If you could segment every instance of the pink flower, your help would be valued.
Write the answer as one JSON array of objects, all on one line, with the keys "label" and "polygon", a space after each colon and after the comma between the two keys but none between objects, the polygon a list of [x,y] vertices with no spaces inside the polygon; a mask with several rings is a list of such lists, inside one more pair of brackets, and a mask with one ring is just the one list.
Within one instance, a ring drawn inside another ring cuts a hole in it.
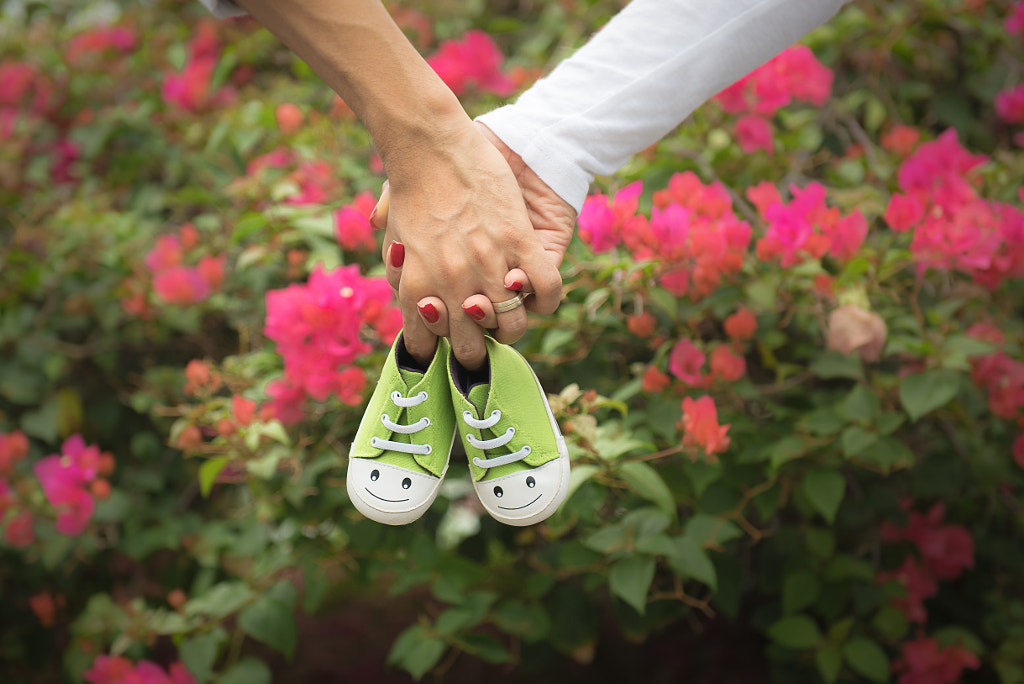
[{"label": "pink flower", "polygon": [[316,268],[305,285],[292,285],[285,289],[267,292],[267,314],[264,333],[275,342],[284,362],[286,384],[277,390],[283,398],[295,398],[295,389],[321,401],[340,388],[338,374],[372,348],[362,336],[372,325],[381,326],[394,320],[385,312],[392,308],[393,296],[389,283],[383,278],[363,278],[355,265],[328,272],[321,267]]},{"label": "pink flower", "polygon": [[678,341],[671,351],[669,359],[669,371],[677,378],[688,385],[696,387],[704,386],[705,382],[701,374],[701,370],[705,361],[705,355],[688,339],[683,339]]},{"label": "pink flower", "polygon": [[93,513],[95,504],[87,489],[88,485],[96,478],[100,467],[101,454],[97,446],[87,446],[80,435],[74,434],[65,441],[60,455],[52,455],[39,460],[33,465],[33,470],[43,489],[44,493],[57,514],[56,528],[59,533],[75,537],[84,531]]},{"label": "pink flower", "polygon": [[689,397],[684,398],[682,404],[683,415],[681,423],[684,433],[683,444],[689,446],[696,446],[703,447],[706,456],[724,452],[729,448],[730,438],[726,436],[731,425],[719,425],[716,407],[712,398],[706,394],[695,400]]},{"label": "pink flower", "polygon": [[508,97],[515,89],[515,85],[501,70],[503,58],[495,43],[488,34],[478,30],[471,30],[464,35],[461,40],[449,40],[442,42],[437,53],[426,61],[456,95],[462,95],[472,88],[484,93],[492,93],[501,97]]},{"label": "pink flower", "polygon": [[809,102],[818,106],[822,106],[831,94],[833,75],[831,71],[819,62],[810,49],[803,45],[796,45],[786,50],[718,94],[716,98],[728,113],[754,112],[764,115],[770,115],[793,100]]},{"label": "pink flower", "polygon": [[1007,123],[1015,124],[1024,123],[1024,82],[1015,87],[1001,92],[996,96],[995,103],[996,114]]},{"label": "pink flower", "polygon": [[643,185],[641,181],[636,181],[627,185],[617,192],[613,199],[603,195],[593,195],[586,198],[578,220],[581,238],[597,253],[608,251],[620,243],[627,225],[635,218]]},{"label": "pink flower", "polygon": [[940,648],[936,639],[920,636],[914,640],[904,642],[901,646],[901,656],[893,664],[893,671],[900,673],[899,684],[956,684],[961,681],[961,676],[964,669],[976,669],[980,667],[980,662],[976,655],[959,644]]},{"label": "pink flower", "polygon": [[209,22],[202,22],[198,27],[189,47],[189,58],[181,72],[165,74],[162,92],[163,101],[174,108],[193,113],[205,111],[215,106],[228,103],[234,99],[235,93],[227,88],[217,92],[211,92],[213,75],[219,58],[219,46],[215,26]]},{"label": "pink flower", "polygon": [[345,206],[334,213],[334,218],[337,241],[345,250],[355,250],[361,248],[372,250],[376,245],[373,236],[373,229],[367,216],[352,206]]},{"label": "pink flower", "polygon": [[294,387],[284,380],[274,380],[267,387],[267,393],[271,400],[269,406],[272,416],[285,425],[293,425],[301,422],[305,415],[304,405],[307,397],[306,392],[302,387]]},{"label": "pink flower", "polygon": [[832,241],[829,250],[833,257],[841,261],[848,261],[855,255],[865,240],[868,230],[867,221],[859,210],[854,210],[854,212],[839,219],[834,225],[831,231]]},{"label": "pink flower", "polygon": [[750,154],[758,150],[763,150],[769,153],[774,151],[774,141],[772,128],[768,120],[761,116],[754,114],[741,117],[736,123],[735,131],[740,146],[744,153]]},{"label": "pink flower", "polygon": [[226,256],[222,255],[218,256],[208,256],[201,257],[196,267],[196,270],[211,291],[218,290],[222,284],[224,277]]},{"label": "pink flower", "polygon": [[904,232],[915,226],[924,217],[924,208],[917,196],[894,193],[885,212],[884,218],[892,230],[899,232]]},{"label": "pink flower", "polygon": [[1007,17],[1004,24],[1006,29],[1009,33],[1018,35],[1024,37],[1024,1],[1021,1],[1016,4]]},{"label": "pink flower", "polygon": [[91,684],[196,684],[196,680],[181,663],[173,663],[166,672],[158,664],[148,661],[139,661],[136,665],[123,656],[98,655],[95,660],[92,667],[83,674],[83,679]]},{"label": "pink flower", "polygon": [[179,237],[173,234],[159,236],[154,247],[146,255],[144,262],[150,272],[155,274],[181,264],[183,255]]},{"label": "pink flower", "polygon": [[201,273],[195,268],[180,266],[175,266],[162,271],[154,277],[153,286],[158,297],[168,304],[187,305],[204,301],[210,295],[210,286]]}]

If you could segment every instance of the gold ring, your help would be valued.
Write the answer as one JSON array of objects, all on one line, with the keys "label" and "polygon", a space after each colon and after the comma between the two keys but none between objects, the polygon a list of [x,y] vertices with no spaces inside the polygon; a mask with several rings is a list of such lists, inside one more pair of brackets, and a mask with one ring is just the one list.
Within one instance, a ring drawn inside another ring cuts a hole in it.
[{"label": "gold ring", "polygon": [[507,300],[500,302],[492,302],[494,312],[497,314],[511,311],[522,306],[525,299],[530,293],[519,292],[513,297]]}]

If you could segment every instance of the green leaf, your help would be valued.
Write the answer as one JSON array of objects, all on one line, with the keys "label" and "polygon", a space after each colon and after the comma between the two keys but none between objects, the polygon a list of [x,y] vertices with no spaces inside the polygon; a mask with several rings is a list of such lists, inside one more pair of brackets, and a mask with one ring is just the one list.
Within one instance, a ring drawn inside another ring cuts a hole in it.
[{"label": "green leaf", "polygon": [[218,627],[212,631],[184,640],[179,647],[179,654],[182,662],[200,684],[204,684],[212,678],[214,664],[221,644],[227,639],[227,634],[222,628]]},{"label": "green leaf", "polygon": [[801,483],[801,489],[813,507],[830,524],[834,522],[835,516],[844,497],[846,483],[841,473],[836,470],[828,469],[822,469],[809,472],[803,479]]},{"label": "green leaf", "polygon": [[655,573],[655,561],[653,557],[645,555],[634,555],[623,559],[613,565],[609,574],[609,587],[611,592],[622,599],[640,614],[645,612],[647,595]]},{"label": "green leaf", "polygon": [[641,461],[630,461],[622,464],[618,469],[622,478],[636,493],[658,505],[668,516],[674,519],[676,515],[676,505],[673,495],[659,473],[650,465]]},{"label": "green leaf", "polygon": [[205,593],[186,602],[182,609],[185,615],[189,616],[203,614],[215,619],[225,617],[237,611],[252,599],[253,591],[243,582],[235,581],[233,582],[223,582],[210,587]]},{"label": "green leaf", "polygon": [[466,635],[457,641],[459,647],[468,653],[487,662],[497,664],[510,661],[510,655],[506,647],[491,634],[474,633]]},{"label": "green leaf", "polygon": [[865,429],[858,425],[852,425],[844,430],[840,436],[840,440],[845,456],[849,458],[858,454],[874,444],[878,439],[878,435]]},{"label": "green leaf", "polygon": [[903,638],[906,634],[908,630],[909,624],[907,619],[903,612],[896,608],[891,606],[884,606],[878,612],[872,620],[871,625],[879,633],[888,640],[893,641],[897,641]]},{"label": "green leaf", "polygon": [[797,614],[780,619],[768,628],[767,634],[770,639],[782,646],[796,650],[802,650],[814,647],[822,641],[822,635],[816,623],[809,617],[803,614]]},{"label": "green leaf", "polygon": [[545,610],[539,606],[514,600],[507,600],[496,606],[492,613],[493,622],[505,632],[522,637],[529,641],[537,641],[545,638],[550,628],[550,621]]},{"label": "green leaf", "polygon": [[860,357],[855,355],[845,355],[834,352],[827,352],[815,360],[810,366],[810,371],[820,378],[827,379],[845,378],[858,380],[863,378],[863,366]]},{"label": "green leaf", "polygon": [[396,665],[407,671],[414,679],[419,680],[436,665],[447,649],[445,642],[430,635],[422,626],[416,625],[407,629],[400,634],[392,646],[387,659],[388,664]]},{"label": "green leaf", "polygon": [[815,663],[822,678],[827,684],[832,684],[837,680],[842,664],[842,655],[840,650],[837,646],[831,645],[824,645],[815,652]]},{"label": "green leaf", "polygon": [[294,651],[297,640],[297,630],[291,608],[282,602],[268,596],[262,596],[240,612],[238,620],[239,627],[253,638],[281,652],[290,659]]},{"label": "green leaf", "polygon": [[849,421],[854,422],[869,423],[875,420],[880,410],[881,402],[877,394],[864,384],[857,384],[839,405],[842,415]]},{"label": "green leaf", "polygon": [[200,466],[198,474],[200,485],[200,490],[203,497],[208,497],[214,483],[219,474],[229,462],[231,459],[224,457],[215,457],[207,460]]},{"label": "green leaf", "polygon": [[684,535],[673,540],[675,547],[673,553],[667,556],[668,563],[675,571],[684,577],[692,578],[702,582],[714,590],[717,589],[717,575],[714,565],[698,539],[688,535]]},{"label": "green leaf", "polygon": [[956,396],[959,390],[961,374],[956,371],[945,369],[933,369],[905,377],[900,385],[899,394],[902,405],[913,422],[933,410],[946,404]]},{"label": "green leaf", "polygon": [[571,468],[568,489],[565,501],[569,500],[578,488],[595,474],[600,471],[600,467],[592,464],[584,464],[582,465],[575,465]]},{"label": "green leaf", "polygon": [[807,571],[797,571],[786,574],[783,581],[782,600],[783,612],[788,614],[799,612],[813,603],[818,598],[820,591],[820,583],[815,575]]},{"label": "green leaf", "polygon": [[883,649],[874,641],[862,636],[855,636],[843,645],[843,655],[848,666],[855,672],[875,682],[889,682],[891,668],[889,660]]},{"label": "green leaf", "polygon": [[246,657],[241,660],[228,672],[223,675],[217,680],[217,684],[271,684],[271,673],[269,669],[262,661],[252,657]]}]

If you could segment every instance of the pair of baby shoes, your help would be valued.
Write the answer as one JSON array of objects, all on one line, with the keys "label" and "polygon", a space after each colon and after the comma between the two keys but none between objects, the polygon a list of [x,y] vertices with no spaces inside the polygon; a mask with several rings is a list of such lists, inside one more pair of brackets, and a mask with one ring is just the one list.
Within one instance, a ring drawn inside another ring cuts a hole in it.
[{"label": "pair of baby shoes", "polygon": [[482,370],[468,371],[455,358],[446,339],[441,338],[427,371],[419,370],[399,335],[389,355],[351,447],[346,486],[354,506],[366,517],[385,524],[400,525],[417,520],[437,497],[457,432],[465,448],[474,487],[484,508],[498,521],[515,526],[532,525],[549,517],[567,496],[570,469],[567,449],[540,382],[525,359],[513,348],[486,337],[487,360]]}]

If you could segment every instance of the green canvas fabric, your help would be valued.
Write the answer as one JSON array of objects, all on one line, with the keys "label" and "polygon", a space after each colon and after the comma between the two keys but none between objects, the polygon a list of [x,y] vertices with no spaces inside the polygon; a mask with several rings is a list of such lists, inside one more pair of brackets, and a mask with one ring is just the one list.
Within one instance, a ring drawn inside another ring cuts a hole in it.
[{"label": "green canvas fabric", "polygon": [[[401,334],[390,351],[379,380],[351,446],[350,458],[373,458],[417,472],[427,473],[440,478],[445,471],[455,430],[455,421],[446,371],[446,363],[451,349],[446,339],[440,338],[434,358],[425,373],[399,368],[397,358]],[[432,447],[431,454],[423,455],[387,451],[371,446],[371,437],[406,443],[413,441],[418,444],[429,443]],[[393,422],[404,425],[413,424],[426,415],[432,423],[422,430],[411,435],[392,432],[379,419],[385,413]],[[427,391],[428,399],[416,407],[400,408],[393,403],[389,395],[395,390],[405,397],[410,397],[421,391]]]},{"label": "green canvas fabric", "polygon": [[[496,409],[501,410],[501,419],[490,429],[469,428],[461,419],[457,418],[460,436],[466,451],[472,476],[475,481],[500,477],[519,470],[540,466],[560,456],[543,391],[528,362],[513,348],[488,337],[486,341],[487,346],[490,382],[471,387],[468,397],[460,391],[452,375],[452,361],[448,365],[448,377],[453,405],[458,418],[467,409],[475,419],[485,419]],[[521,461],[493,468],[480,468],[473,463],[474,456],[483,459],[516,451],[528,444],[533,451]],[[503,435],[511,425],[517,430],[508,444],[485,452],[471,445],[466,438],[466,430],[483,440]]]}]

